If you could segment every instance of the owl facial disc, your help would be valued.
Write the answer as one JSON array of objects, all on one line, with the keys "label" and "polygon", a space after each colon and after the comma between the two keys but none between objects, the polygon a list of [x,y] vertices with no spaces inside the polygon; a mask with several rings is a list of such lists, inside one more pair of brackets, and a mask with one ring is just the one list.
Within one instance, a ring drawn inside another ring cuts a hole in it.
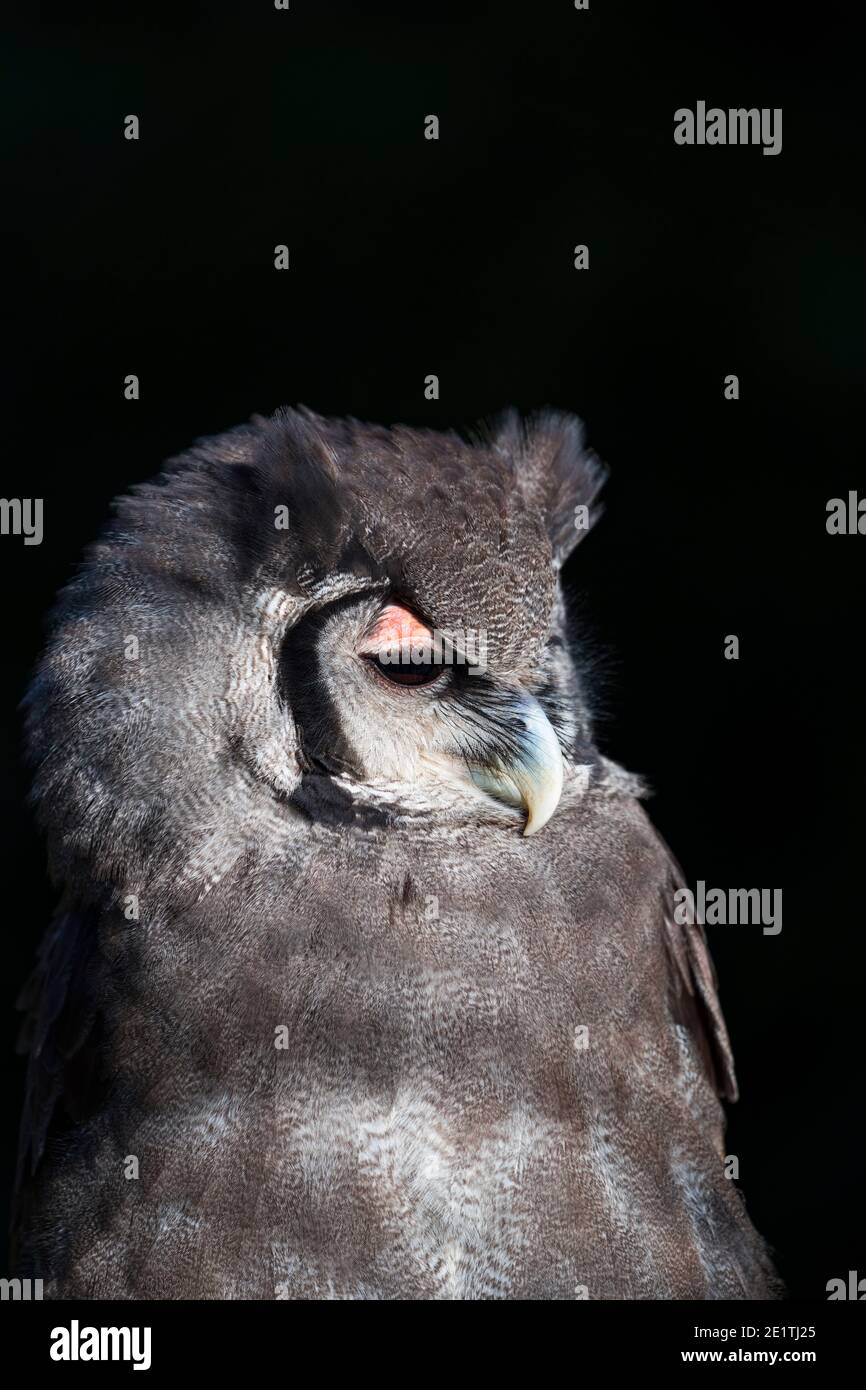
[{"label": "owl facial disc", "polygon": [[[562,793],[564,769],[560,740],[542,703],[530,690],[539,672],[496,670],[477,660],[477,647],[460,639],[475,629],[435,628],[395,596],[370,596],[347,600],[316,624],[311,634],[315,659],[293,639],[292,666],[303,674],[292,695],[292,706],[300,712],[307,756],[327,767],[339,766],[360,785],[421,787],[424,795],[434,794],[437,784],[453,792],[456,783],[525,811],[524,836],[538,832],[554,814]],[[318,670],[324,689],[309,680],[309,671]],[[333,712],[330,723],[321,714],[328,701]],[[334,746],[335,729],[343,740],[339,749]]]}]

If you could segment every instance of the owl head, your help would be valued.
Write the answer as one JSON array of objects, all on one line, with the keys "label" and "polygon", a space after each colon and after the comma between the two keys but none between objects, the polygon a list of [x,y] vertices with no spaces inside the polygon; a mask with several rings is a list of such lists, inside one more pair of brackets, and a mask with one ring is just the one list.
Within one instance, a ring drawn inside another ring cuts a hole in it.
[{"label": "owl head", "polygon": [[470,443],[450,433],[323,419],[306,409],[287,409],[198,444],[118,502],[113,519],[58,603],[47,649],[27,698],[29,750],[37,768],[34,793],[57,875],[113,890],[137,875],[200,892],[250,847],[279,853],[311,823],[344,834],[442,820],[464,825],[489,821],[507,832],[533,834],[554,814],[569,769],[589,742],[589,719],[565,637],[558,569],[596,516],[604,469],[583,444],[582,428],[575,418],[547,411],[523,423],[513,411]]}]

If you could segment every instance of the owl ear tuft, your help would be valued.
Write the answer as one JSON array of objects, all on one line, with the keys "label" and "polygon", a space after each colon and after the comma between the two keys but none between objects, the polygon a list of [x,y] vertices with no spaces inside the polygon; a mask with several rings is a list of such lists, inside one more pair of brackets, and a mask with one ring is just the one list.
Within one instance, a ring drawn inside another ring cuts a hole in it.
[{"label": "owl ear tuft", "polygon": [[608,475],[607,467],[584,444],[584,427],[576,416],[552,410],[544,410],[522,420],[517,411],[509,410],[497,423],[492,433],[494,447],[508,454],[514,462],[520,489],[529,504],[539,508],[545,515],[556,564],[562,565],[576,545],[601,516],[602,508],[597,498]]}]

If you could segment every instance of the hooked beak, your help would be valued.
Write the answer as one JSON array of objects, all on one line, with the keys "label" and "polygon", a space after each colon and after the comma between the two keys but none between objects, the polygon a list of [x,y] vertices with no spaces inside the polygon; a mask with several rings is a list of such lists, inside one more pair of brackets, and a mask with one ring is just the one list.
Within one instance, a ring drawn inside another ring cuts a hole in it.
[{"label": "hooked beak", "polygon": [[514,730],[514,751],[505,759],[496,758],[482,767],[469,768],[473,782],[481,789],[491,795],[514,805],[524,806],[527,816],[523,832],[526,837],[539,831],[552,816],[560,799],[563,783],[563,761],[558,739],[540,703],[528,693],[522,692],[517,695],[509,712],[509,722]]}]

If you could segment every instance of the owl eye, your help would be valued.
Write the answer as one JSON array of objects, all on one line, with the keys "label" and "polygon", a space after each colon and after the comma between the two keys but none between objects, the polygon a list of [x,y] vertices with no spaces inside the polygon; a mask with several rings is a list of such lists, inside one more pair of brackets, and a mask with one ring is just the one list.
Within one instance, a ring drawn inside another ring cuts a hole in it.
[{"label": "owl eye", "polygon": [[404,686],[419,686],[433,684],[443,673],[442,662],[426,661],[407,663],[386,660],[377,655],[367,655],[364,659],[376,672],[393,684]]},{"label": "owl eye", "polygon": [[393,684],[408,687],[431,685],[444,674],[444,670],[441,654],[435,650],[434,633],[410,610],[392,601],[383,608],[362,643],[359,652],[365,662],[381,677]]}]

